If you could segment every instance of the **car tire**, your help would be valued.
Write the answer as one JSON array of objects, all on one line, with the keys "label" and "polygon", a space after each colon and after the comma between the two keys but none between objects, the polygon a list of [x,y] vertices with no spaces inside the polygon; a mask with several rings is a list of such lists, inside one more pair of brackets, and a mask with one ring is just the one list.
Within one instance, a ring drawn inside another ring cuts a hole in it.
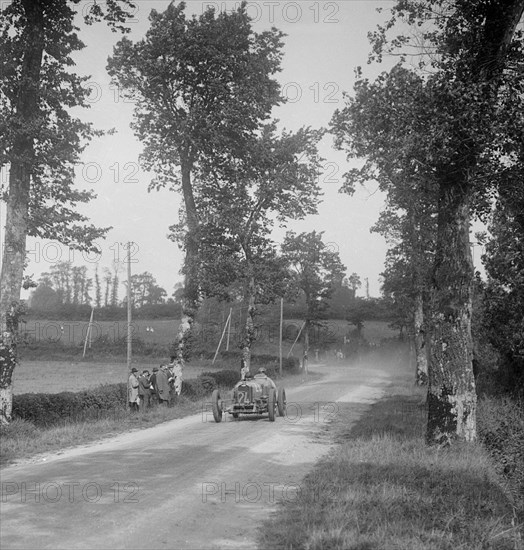
[{"label": "car tire", "polygon": [[212,394],[211,398],[212,402],[212,408],[214,420],[218,423],[222,421],[223,412],[222,409],[222,404],[219,391],[215,389]]},{"label": "car tire", "polygon": [[285,390],[286,389],[282,388],[278,391],[277,403],[278,411],[279,416],[281,417],[285,416],[286,410],[286,395]]},{"label": "car tire", "polygon": [[269,421],[274,422],[275,420],[275,415],[277,404],[275,389],[274,388],[270,388],[267,401],[268,405],[268,409]]}]

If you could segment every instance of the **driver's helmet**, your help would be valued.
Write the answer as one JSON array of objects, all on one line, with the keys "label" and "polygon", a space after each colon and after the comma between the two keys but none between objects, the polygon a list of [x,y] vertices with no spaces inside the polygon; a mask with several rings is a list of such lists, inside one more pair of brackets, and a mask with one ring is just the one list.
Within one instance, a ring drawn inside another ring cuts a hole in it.
[{"label": "driver's helmet", "polygon": [[261,374],[266,374],[266,368],[262,367],[261,366],[258,370],[258,373]]}]

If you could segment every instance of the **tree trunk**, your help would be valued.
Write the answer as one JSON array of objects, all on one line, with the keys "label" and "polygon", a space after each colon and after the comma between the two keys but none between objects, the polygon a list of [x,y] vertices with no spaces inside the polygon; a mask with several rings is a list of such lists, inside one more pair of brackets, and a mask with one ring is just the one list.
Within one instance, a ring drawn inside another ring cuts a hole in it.
[{"label": "tree trunk", "polygon": [[199,282],[199,221],[191,181],[191,170],[192,164],[187,154],[181,156],[182,186],[188,229],[185,245],[186,251],[184,266],[184,295],[181,321],[178,329],[176,354],[178,362],[182,365],[190,357],[191,349],[192,329],[200,303]]},{"label": "tree trunk", "polygon": [[[467,170],[477,162],[473,137],[469,144],[462,141],[457,147],[462,151],[471,151],[469,158],[461,158],[462,173],[455,177],[444,176],[440,181],[437,246],[433,290],[431,358],[429,372],[427,441],[431,444],[444,444],[455,438],[470,441],[476,439],[476,398],[472,359],[471,315],[472,305],[473,267],[469,239],[469,194]],[[479,41],[482,46],[473,62],[472,72],[480,81],[492,83],[487,90],[486,104],[496,105],[498,79],[504,70],[506,54],[524,11],[524,0],[505,0],[497,3],[488,3],[482,28],[483,35]]]},{"label": "tree trunk", "polygon": [[255,300],[255,285],[254,268],[248,259],[248,281],[246,286],[245,303],[248,305],[242,345],[242,357],[244,373],[245,374],[249,373],[250,369],[251,348],[253,343],[256,339],[255,317],[256,313]]},{"label": "tree trunk", "polygon": [[472,363],[472,347],[471,322],[473,267],[469,239],[469,200],[465,177],[462,186],[450,181],[441,181],[439,201],[437,244],[435,266],[433,277],[433,305],[431,358],[429,368],[427,442],[431,444],[447,444],[456,438],[470,442],[476,438],[476,397]]},{"label": "tree trunk", "polygon": [[28,230],[28,215],[31,177],[34,154],[34,127],[37,123],[40,74],[44,45],[43,19],[42,6],[34,0],[24,0],[23,5],[26,16],[26,26],[24,33],[26,48],[22,61],[16,112],[20,125],[10,155],[9,190],[6,207],[6,222],[5,237],[0,278],[0,422],[4,424],[10,421],[12,409],[12,374],[18,362],[17,346],[20,299],[26,253],[26,241]]},{"label": "tree trunk", "polygon": [[416,364],[416,384],[421,386],[427,384],[428,380],[428,365],[427,352],[425,344],[424,311],[423,313],[423,296],[420,290],[416,294],[414,302],[415,302],[414,317],[414,341]]}]

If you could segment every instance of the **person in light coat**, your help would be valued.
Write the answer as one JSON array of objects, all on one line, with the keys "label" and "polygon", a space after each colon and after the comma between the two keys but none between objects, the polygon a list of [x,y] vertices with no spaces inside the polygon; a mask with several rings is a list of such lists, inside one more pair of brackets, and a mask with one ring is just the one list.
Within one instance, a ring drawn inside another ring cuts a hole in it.
[{"label": "person in light coat", "polygon": [[174,379],[174,390],[177,396],[180,396],[182,387],[183,377],[183,371],[181,362],[177,360],[176,356],[171,356],[170,359],[171,360],[169,365],[172,371]]},{"label": "person in light coat", "polygon": [[138,391],[139,385],[138,379],[137,377],[138,369],[132,367],[128,380],[128,398],[129,406],[131,411],[139,411],[139,395]]}]

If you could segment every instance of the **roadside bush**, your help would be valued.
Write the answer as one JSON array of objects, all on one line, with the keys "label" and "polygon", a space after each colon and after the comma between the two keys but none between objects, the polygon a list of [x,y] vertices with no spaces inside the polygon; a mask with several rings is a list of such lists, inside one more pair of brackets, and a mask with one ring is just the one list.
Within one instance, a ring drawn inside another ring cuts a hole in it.
[{"label": "roadside bush", "polygon": [[[291,357],[283,358],[283,369],[290,374],[298,374],[301,370],[301,366],[299,358],[293,356]],[[279,365],[277,362],[276,368],[279,369]]]},{"label": "roadside bush", "polygon": [[[251,365],[255,367],[259,367],[263,366],[267,368],[273,366],[279,366],[279,357],[267,354],[261,354],[259,355],[252,355],[251,360]],[[286,359],[287,358],[283,358],[283,365]]]},{"label": "roadside bush", "polygon": [[479,400],[477,412],[477,425],[480,438],[494,460],[500,473],[507,481],[514,496],[516,506],[524,515],[524,494],[521,490],[524,486],[524,403],[517,402],[507,397],[484,397]]},{"label": "roadside bush", "polygon": [[[212,389],[208,392],[208,388],[212,386],[212,384],[216,382],[210,377],[206,377],[203,382],[202,378],[184,380],[182,386],[182,395],[183,395],[191,399],[200,399],[209,394]],[[210,379],[213,382],[209,382]],[[216,385],[212,388],[216,387]]]},{"label": "roadside bush", "polygon": [[211,376],[208,376],[200,375],[199,378],[200,383],[205,393],[205,394],[209,394],[213,392],[213,390],[217,388],[217,382],[215,378]]},{"label": "roadside bush", "polygon": [[13,408],[12,412],[13,418],[18,418],[33,422],[38,426],[48,426],[54,424],[62,418],[69,415],[78,408],[78,404],[75,394],[71,392],[64,392],[57,394],[47,394],[43,393],[31,394],[30,393],[13,396]]},{"label": "roadside bush", "polygon": [[79,392],[62,392],[57,394],[29,393],[13,396],[13,418],[33,422],[37,426],[49,426],[62,422],[67,419],[82,419],[93,416],[93,411],[97,412],[96,417],[100,416],[99,411],[112,411],[125,408],[126,402],[127,387],[125,383],[100,386],[96,388]]},{"label": "roadside bush", "polygon": [[232,370],[221,370],[214,372],[203,372],[200,376],[200,378],[205,377],[212,377],[215,381],[217,386],[231,388],[239,381],[240,377],[240,371]]},{"label": "roadside bush", "polygon": [[92,389],[80,391],[77,395],[81,405],[81,409],[84,410],[93,408],[105,410],[108,410],[125,406],[127,398],[127,386],[124,382],[117,384],[110,384],[102,385]]}]

